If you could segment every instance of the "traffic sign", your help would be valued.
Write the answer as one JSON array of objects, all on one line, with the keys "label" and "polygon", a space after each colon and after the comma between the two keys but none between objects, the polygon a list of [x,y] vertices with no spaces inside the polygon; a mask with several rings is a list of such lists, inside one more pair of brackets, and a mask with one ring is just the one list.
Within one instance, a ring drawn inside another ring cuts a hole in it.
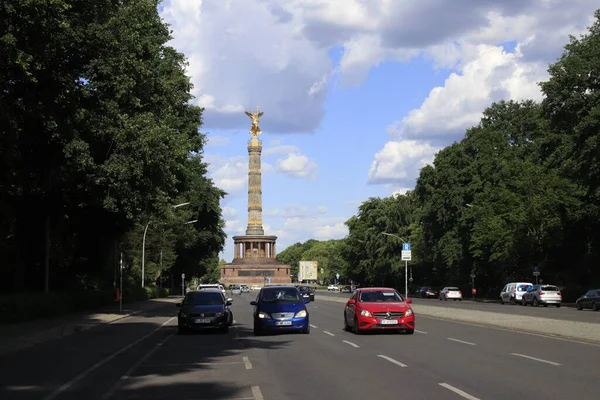
[{"label": "traffic sign", "polygon": [[539,271],[535,271],[534,273],[533,271],[533,276],[540,276],[540,272]]},{"label": "traffic sign", "polygon": [[336,279],[340,280],[339,279],[340,277],[339,273],[336,273]]},{"label": "traffic sign", "polygon": [[473,273],[471,274],[470,275],[471,278],[475,278],[477,276]]},{"label": "traffic sign", "polygon": [[411,245],[408,243],[403,243],[402,248],[403,251],[410,251],[411,249]]},{"label": "traffic sign", "polygon": [[413,277],[409,278],[409,282],[412,283],[413,282],[413,278],[411,278]]},{"label": "traffic sign", "polygon": [[534,268],[534,272],[535,270],[536,272],[540,269],[539,268],[538,266],[534,266],[533,270]]},{"label": "traffic sign", "polygon": [[185,279],[185,273],[182,273],[181,276],[182,279]]},{"label": "traffic sign", "polygon": [[402,250],[402,252],[401,257],[402,261],[411,261],[411,250]]}]

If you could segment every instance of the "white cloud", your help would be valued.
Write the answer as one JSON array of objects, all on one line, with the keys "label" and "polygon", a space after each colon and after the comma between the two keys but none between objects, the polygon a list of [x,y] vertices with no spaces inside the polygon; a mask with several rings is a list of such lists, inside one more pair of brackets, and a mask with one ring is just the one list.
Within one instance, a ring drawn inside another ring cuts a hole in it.
[{"label": "white cloud", "polygon": [[310,217],[306,218],[294,217],[286,219],[283,225],[283,230],[294,232],[296,236],[305,240],[313,238],[319,240],[337,239],[342,238],[348,234],[348,230],[344,223],[348,218],[328,218]]},{"label": "white cloud", "polygon": [[408,192],[412,190],[411,188],[402,188],[395,190],[391,195],[395,197],[395,196],[404,195],[408,193]]},{"label": "white cloud", "polygon": [[318,206],[317,209],[318,213],[323,214],[327,213],[328,209],[326,206]]},{"label": "white cloud", "polygon": [[391,141],[385,144],[384,148],[375,155],[375,159],[372,163],[369,170],[368,177],[369,183],[393,183],[401,181],[409,181],[415,178],[418,174],[421,168],[433,161],[434,155],[439,149],[426,142],[419,142],[415,140],[404,140],[399,142]]},{"label": "white cloud", "polygon": [[304,217],[310,213],[307,207],[296,204],[289,204],[284,206],[284,208],[280,209],[270,209],[263,211],[264,218],[265,217],[289,218]]},{"label": "white cloud", "polygon": [[286,158],[277,160],[276,167],[276,171],[291,177],[302,178],[309,177],[314,180],[317,176],[316,172],[317,166],[315,162],[305,155],[300,153],[289,153]]},{"label": "white cloud", "polygon": [[228,206],[223,206],[222,209],[222,214],[224,218],[233,218],[237,216],[238,214],[236,209],[232,207]]},{"label": "white cloud", "polygon": [[[223,157],[222,155],[208,154],[204,158],[208,164],[209,174],[214,181],[216,186],[227,192],[230,195],[238,195],[245,191],[247,187],[248,173],[248,156]],[[267,173],[273,170],[272,165],[262,162],[262,172]]]},{"label": "white cloud", "polygon": [[299,152],[300,150],[297,146],[291,145],[285,145],[279,144],[279,142],[278,141],[276,145],[267,146],[267,147],[263,149],[262,154],[264,156],[270,156],[278,154]]},{"label": "white cloud", "polygon": [[208,135],[208,139],[207,146],[212,146],[214,147],[219,146],[223,146],[228,144],[231,142],[231,138],[224,136],[214,136]]}]

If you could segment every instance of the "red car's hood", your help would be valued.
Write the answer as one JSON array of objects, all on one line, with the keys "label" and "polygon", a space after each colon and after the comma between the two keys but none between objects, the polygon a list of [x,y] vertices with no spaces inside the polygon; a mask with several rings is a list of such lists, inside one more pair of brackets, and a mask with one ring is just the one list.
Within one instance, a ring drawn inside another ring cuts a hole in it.
[{"label": "red car's hood", "polygon": [[403,302],[396,302],[374,303],[364,303],[360,302],[359,305],[360,309],[369,310],[367,311],[376,312],[397,311],[406,311],[411,307],[407,303]]}]

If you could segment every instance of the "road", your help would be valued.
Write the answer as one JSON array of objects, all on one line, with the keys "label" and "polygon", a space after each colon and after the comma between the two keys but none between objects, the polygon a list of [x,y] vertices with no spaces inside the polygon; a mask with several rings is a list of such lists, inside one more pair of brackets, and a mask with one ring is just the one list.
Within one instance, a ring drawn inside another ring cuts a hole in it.
[{"label": "road", "polygon": [[[544,318],[560,319],[567,321],[578,321],[592,323],[600,323],[600,312],[594,312],[590,310],[582,310],[580,311],[573,307],[565,307],[557,308],[554,306],[538,307],[493,303],[475,302],[470,300],[456,301],[451,300],[447,301],[441,301],[438,299],[426,299],[411,297],[415,305],[423,305],[445,307],[453,307],[468,310],[473,310],[520,315]],[[348,293],[339,293],[333,292],[319,291],[316,296],[332,296],[342,298],[348,298],[352,295]]]},{"label": "road", "polygon": [[115,399],[182,399],[247,400],[403,398],[418,399],[504,399],[508,396],[519,399],[578,398],[597,397],[600,381],[594,367],[600,357],[600,346],[591,345],[421,317],[417,315],[417,331],[413,334],[355,335],[342,330],[343,304],[318,300],[308,305],[312,326],[311,335],[292,334],[254,337],[252,333],[252,307],[248,304],[255,296],[246,294],[234,297],[235,324],[228,334],[176,334],[176,308],[172,305],[153,310],[100,327],[2,356],[3,372],[0,376],[0,398],[15,400]]}]

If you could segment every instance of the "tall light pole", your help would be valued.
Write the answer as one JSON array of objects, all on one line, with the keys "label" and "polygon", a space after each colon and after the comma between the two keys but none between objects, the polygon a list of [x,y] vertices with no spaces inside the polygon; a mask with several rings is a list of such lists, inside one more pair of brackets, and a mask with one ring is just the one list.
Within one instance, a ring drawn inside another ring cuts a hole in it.
[{"label": "tall light pole", "polygon": [[[408,297],[408,261],[405,261],[405,294],[406,300]],[[404,239],[397,235],[384,232],[382,232],[382,234],[388,236],[396,238],[403,242],[407,242]]]},{"label": "tall light pole", "polygon": [[[142,248],[142,264],[141,271],[142,277],[141,275],[142,280],[141,285],[143,289],[145,286],[145,248],[146,236],[148,229],[149,226],[151,222],[149,221],[146,225],[144,230]],[[179,204],[173,206],[173,208],[176,208],[184,206],[190,204],[190,202],[187,202]]]}]

